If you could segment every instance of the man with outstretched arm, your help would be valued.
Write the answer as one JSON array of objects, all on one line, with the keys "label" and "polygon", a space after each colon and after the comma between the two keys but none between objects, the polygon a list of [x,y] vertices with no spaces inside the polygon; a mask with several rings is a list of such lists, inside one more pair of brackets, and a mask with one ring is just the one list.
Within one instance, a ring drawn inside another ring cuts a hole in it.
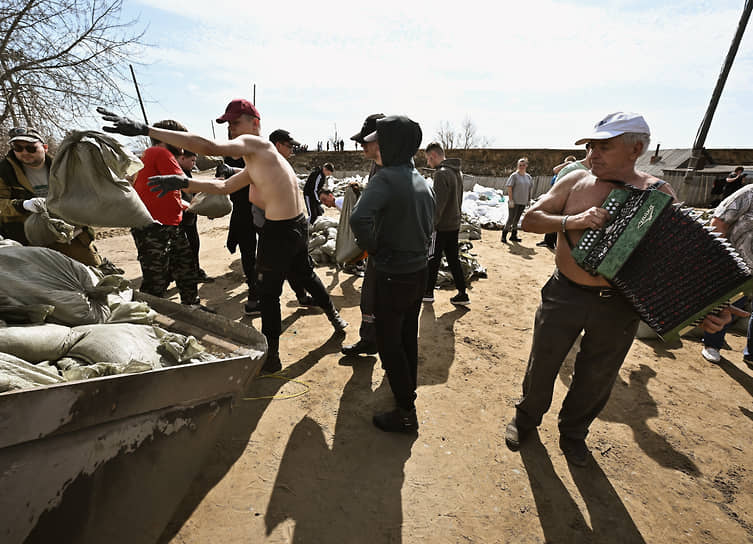
[{"label": "man with outstretched arm", "polygon": [[226,180],[196,180],[177,175],[152,177],[150,183],[153,191],[163,193],[174,189],[221,194],[228,194],[245,186],[249,186],[249,200],[265,210],[265,224],[260,239],[256,266],[259,281],[262,318],[262,332],[267,338],[268,352],[263,371],[270,372],[280,371],[279,344],[281,321],[279,298],[286,275],[296,275],[328,317],[336,332],[341,333],[347,325],[337,312],[323,284],[314,271],[308,253],[308,228],[302,196],[293,169],[271,142],[260,137],[260,114],[253,104],[243,99],[232,100],[218,121],[228,122],[232,139],[228,141],[213,141],[195,134],[156,129],[140,122],[125,118],[101,108],[97,110],[112,126],[103,127],[105,131],[131,136],[147,135],[181,148],[205,155],[243,157],[246,167]]},{"label": "man with outstretched arm", "polygon": [[[508,447],[515,452],[541,422],[551,404],[554,385],[563,361],[578,336],[583,332],[579,353],[576,357],[572,381],[559,414],[559,445],[569,463],[578,466],[587,465],[589,453],[585,440],[591,424],[605,406],[616,378],[631,345],[639,323],[639,317],[627,299],[602,276],[593,276],[577,264],[571,254],[571,248],[587,228],[596,229],[605,226],[609,213],[601,206],[611,191],[626,184],[641,190],[659,190],[674,196],[671,186],[647,173],[636,170],[635,162],[649,148],[650,130],[642,116],[633,113],[618,112],[609,115],[596,125],[592,134],[575,144],[590,143],[591,171],[581,169],[566,175],[529,209],[523,219],[522,229],[537,233],[558,232],[554,272],[541,291],[542,300],[535,316],[532,346],[522,386],[523,395],[516,405],[515,415],[506,428],[505,439]],[[717,316],[708,315],[702,326],[710,332],[718,330],[731,319],[730,310],[725,310]]]}]

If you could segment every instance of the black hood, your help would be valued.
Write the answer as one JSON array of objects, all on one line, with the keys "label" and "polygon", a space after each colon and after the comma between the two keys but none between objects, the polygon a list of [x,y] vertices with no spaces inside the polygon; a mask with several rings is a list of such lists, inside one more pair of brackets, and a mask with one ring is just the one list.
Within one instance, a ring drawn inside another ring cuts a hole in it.
[{"label": "black hood", "polygon": [[410,164],[420,146],[422,138],[422,132],[419,124],[404,116],[389,116],[378,120],[376,124],[378,141],[383,166],[394,166],[406,164]]}]

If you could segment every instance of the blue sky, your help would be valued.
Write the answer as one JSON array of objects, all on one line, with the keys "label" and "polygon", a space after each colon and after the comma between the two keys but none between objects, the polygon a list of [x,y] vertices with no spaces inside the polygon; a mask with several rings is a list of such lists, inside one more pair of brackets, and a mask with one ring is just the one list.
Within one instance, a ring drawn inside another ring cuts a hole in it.
[{"label": "blue sky", "polygon": [[[220,115],[231,98],[250,97],[256,83],[256,102],[262,116],[262,135],[283,127],[308,146],[337,134],[346,140],[359,129],[366,114],[378,112],[407,115],[422,124],[425,146],[444,120],[457,128],[467,116],[495,148],[535,147],[568,148],[606,114],[618,110],[642,112],[652,129],[652,147],[691,147],[736,28],[745,1],[580,1],[533,0],[513,3],[382,0],[378,2],[254,2],[235,0],[128,0],[123,17],[140,16],[140,24],[147,27],[144,46],[134,64],[150,122],[171,117],[186,124],[191,131],[211,137],[211,120]],[[753,29],[747,29],[707,139],[706,147],[751,147],[753,125]],[[225,127],[215,126],[218,137]],[[137,106],[130,114],[141,116]]]}]

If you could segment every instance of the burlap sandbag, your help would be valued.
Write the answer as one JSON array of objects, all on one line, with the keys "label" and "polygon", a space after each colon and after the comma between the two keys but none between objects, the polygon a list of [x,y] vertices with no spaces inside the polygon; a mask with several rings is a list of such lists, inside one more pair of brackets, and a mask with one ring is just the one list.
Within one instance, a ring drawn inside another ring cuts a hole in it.
[{"label": "burlap sandbag", "polygon": [[0,352],[11,354],[24,360],[33,363],[49,360],[55,360],[65,356],[75,343],[87,334],[82,331],[75,331],[69,327],[56,324],[49,323],[42,325],[28,325],[12,326],[0,328]]},{"label": "burlap sandbag", "polygon": [[46,210],[45,212],[33,213],[24,221],[24,231],[29,244],[34,246],[49,247],[57,243],[67,244],[71,242],[75,236],[75,227],[60,219],[52,217]]},{"label": "burlap sandbag", "polygon": [[48,321],[71,326],[103,322],[110,316],[110,310],[107,304],[107,294],[118,288],[105,282],[95,285],[96,278],[86,266],[55,250],[40,247],[20,246],[0,249],[0,272],[2,276],[0,283],[0,319],[13,323],[13,317],[24,312],[24,308],[54,306],[53,310],[47,317]]},{"label": "burlap sandbag", "polygon": [[90,325],[73,328],[75,331],[88,333],[68,352],[68,356],[92,363],[113,363],[123,365],[133,362],[145,363],[156,369],[187,361],[205,350],[192,338],[168,332],[156,326],[125,323],[112,324]]},{"label": "burlap sandbag", "polygon": [[48,385],[58,383],[65,381],[63,378],[43,368],[39,368],[32,364],[10,354],[0,353],[0,393],[15,390]]},{"label": "burlap sandbag", "polygon": [[232,212],[232,202],[229,195],[223,194],[197,193],[193,197],[187,210],[198,215],[214,218],[222,217]]},{"label": "burlap sandbag", "polygon": [[50,212],[72,224],[105,227],[146,227],[154,222],[148,210],[128,181],[123,178],[139,171],[143,166],[140,160],[121,146],[114,138],[95,131],[73,131],[65,137],[51,165],[47,206]]}]

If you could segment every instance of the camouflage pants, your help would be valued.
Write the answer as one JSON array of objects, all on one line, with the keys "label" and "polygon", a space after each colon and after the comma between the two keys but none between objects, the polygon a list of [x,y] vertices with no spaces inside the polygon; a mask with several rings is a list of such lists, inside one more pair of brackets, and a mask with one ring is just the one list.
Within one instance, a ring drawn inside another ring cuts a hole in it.
[{"label": "camouflage pants", "polygon": [[179,226],[161,225],[154,224],[144,228],[131,230],[138,252],[138,258],[142,271],[141,291],[159,297],[165,296],[169,283],[174,279],[177,285],[182,304],[197,304],[199,299],[197,290],[198,276],[198,269],[196,261],[185,233]]}]

